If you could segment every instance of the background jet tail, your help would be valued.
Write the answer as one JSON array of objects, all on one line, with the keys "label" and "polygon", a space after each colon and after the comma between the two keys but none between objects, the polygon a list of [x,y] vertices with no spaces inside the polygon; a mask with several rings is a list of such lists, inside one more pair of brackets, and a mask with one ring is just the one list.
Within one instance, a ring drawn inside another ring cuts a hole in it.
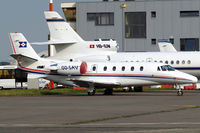
[{"label": "background jet tail", "polygon": [[57,12],[53,11],[46,11],[44,12],[45,16],[50,32],[50,41],[60,41],[68,43],[73,43],[82,42],[84,41],[72,28]]},{"label": "background jet tail", "polygon": [[158,45],[161,53],[162,52],[177,52],[172,43],[167,40],[159,40]]},{"label": "background jet tail", "polygon": [[26,39],[22,33],[9,33],[10,41],[11,41],[11,45],[13,50],[13,54],[11,56],[17,60],[21,60],[24,59],[29,60],[36,61],[40,58],[32,47]]}]

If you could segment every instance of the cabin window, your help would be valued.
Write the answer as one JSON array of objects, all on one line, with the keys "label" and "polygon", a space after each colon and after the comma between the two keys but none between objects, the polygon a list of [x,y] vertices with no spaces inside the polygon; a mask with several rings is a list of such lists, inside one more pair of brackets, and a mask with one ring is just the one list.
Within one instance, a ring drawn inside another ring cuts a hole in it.
[{"label": "cabin window", "polygon": [[159,68],[158,66],[157,71],[160,71],[160,67]]},{"label": "cabin window", "polygon": [[181,62],[178,60],[177,59],[176,64],[179,64]]},{"label": "cabin window", "polygon": [[153,62],[158,62],[156,60]]},{"label": "cabin window", "polygon": [[105,66],[104,69],[104,71],[107,71],[107,66]]},{"label": "cabin window", "polygon": [[172,59],[171,64],[174,64],[174,61]]},{"label": "cabin window", "polygon": [[182,64],[185,64],[185,61],[183,59]]},{"label": "cabin window", "polygon": [[134,67],[132,65],[131,70],[132,71],[134,71]]},{"label": "cabin window", "polygon": [[143,71],[144,69],[144,67],[142,65],[140,68],[140,71]]},{"label": "cabin window", "polygon": [[163,63],[162,59],[161,61],[160,59],[160,63]]},{"label": "cabin window", "polygon": [[112,70],[115,71],[116,71],[116,66],[113,66]]},{"label": "cabin window", "polygon": [[191,61],[189,60],[186,62],[189,64],[191,64]]},{"label": "cabin window", "polygon": [[93,66],[92,70],[95,71],[96,71],[96,66]]},{"label": "cabin window", "polygon": [[165,64],[168,64],[168,61],[165,61]]},{"label": "cabin window", "polygon": [[123,66],[122,69],[122,71],[125,71],[125,66]]}]

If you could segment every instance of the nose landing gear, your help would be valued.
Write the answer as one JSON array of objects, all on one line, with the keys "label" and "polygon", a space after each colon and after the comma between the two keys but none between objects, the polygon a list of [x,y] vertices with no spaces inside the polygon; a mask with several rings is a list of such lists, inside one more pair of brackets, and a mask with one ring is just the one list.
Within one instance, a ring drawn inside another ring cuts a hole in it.
[{"label": "nose landing gear", "polygon": [[184,94],[182,89],[180,85],[175,85],[175,88],[178,89],[177,94],[177,96],[183,96]]}]

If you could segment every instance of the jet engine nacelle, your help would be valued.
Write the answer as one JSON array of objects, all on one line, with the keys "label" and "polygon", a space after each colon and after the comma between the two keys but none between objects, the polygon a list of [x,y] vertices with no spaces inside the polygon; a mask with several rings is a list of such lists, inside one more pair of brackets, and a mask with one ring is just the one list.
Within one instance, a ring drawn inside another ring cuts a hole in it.
[{"label": "jet engine nacelle", "polygon": [[61,74],[62,75],[78,75],[86,73],[87,69],[87,63],[85,62],[66,62],[64,63],[60,63],[51,65],[50,67],[50,71],[53,73]]}]

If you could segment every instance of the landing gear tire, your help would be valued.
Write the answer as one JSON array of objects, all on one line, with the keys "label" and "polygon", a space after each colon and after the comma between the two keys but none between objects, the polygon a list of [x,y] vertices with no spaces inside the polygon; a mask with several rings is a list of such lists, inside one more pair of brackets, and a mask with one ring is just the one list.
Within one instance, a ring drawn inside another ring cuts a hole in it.
[{"label": "landing gear tire", "polygon": [[183,96],[183,91],[182,90],[178,90],[177,95],[178,96]]},{"label": "landing gear tire", "polygon": [[113,95],[113,88],[106,88],[104,92],[104,95]]},{"label": "landing gear tire", "polygon": [[134,91],[137,92],[143,92],[143,90],[142,86],[138,87],[134,87]]},{"label": "landing gear tire", "polygon": [[94,90],[87,93],[89,94],[87,95],[91,96],[95,95],[96,91],[97,90]]},{"label": "landing gear tire", "polygon": [[95,86],[94,88],[94,84],[89,84],[88,93],[89,96],[91,96],[95,95],[96,91]]}]

